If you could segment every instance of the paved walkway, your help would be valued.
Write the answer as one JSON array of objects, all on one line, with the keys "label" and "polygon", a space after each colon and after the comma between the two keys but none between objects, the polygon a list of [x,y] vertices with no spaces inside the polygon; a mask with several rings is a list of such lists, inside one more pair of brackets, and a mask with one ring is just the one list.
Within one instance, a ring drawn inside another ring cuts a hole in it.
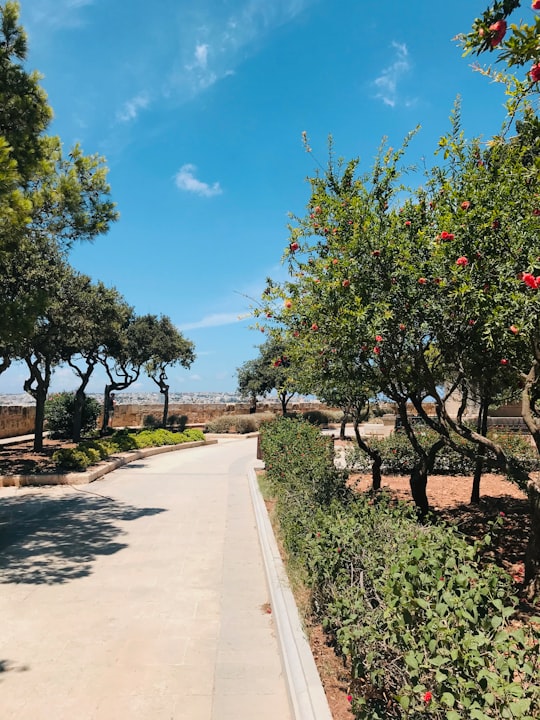
[{"label": "paved walkway", "polygon": [[0,503],[16,522],[0,535],[0,716],[2,720],[287,720],[291,719],[272,616],[267,611],[268,596],[246,472],[255,463],[256,439],[234,441],[147,458],[130,464],[89,485],[74,487],[0,489]]}]

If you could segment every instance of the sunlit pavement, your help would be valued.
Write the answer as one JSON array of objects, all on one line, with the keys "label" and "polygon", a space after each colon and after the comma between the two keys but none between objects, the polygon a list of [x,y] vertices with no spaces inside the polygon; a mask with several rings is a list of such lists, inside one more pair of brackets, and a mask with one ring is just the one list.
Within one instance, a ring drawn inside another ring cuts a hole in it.
[{"label": "sunlit pavement", "polygon": [[2,627],[0,650],[0,717],[4,720],[162,720],[289,720],[290,712],[272,619],[246,472],[255,464],[256,439],[245,439],[140,459],[87,486],[31,489],[1,488],[2,513],[13,520],[0,534],[0,608]]}]

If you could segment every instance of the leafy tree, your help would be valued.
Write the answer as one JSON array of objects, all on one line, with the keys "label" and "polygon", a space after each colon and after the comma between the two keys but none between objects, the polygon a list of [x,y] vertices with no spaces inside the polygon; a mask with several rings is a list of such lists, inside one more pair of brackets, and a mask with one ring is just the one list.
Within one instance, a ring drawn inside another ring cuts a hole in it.
[{"label": "leafy tree", "polygon": [[[63,392],[54,394],[48,398],[45,404],[45,416],[47,427],[51,432],[53,437],[66,439],[73,438],[75,415],[77,411],[76,406],[76,398],[74,394],[69,392]],[[101,406],[94,398],[83,397],[83,406],[79,421],[79,437],[81,431],[88,432],[95,430],[98,418],[101,412]]]},{"label": "leafy tree", "polygon": [[149,320],[152,316],[137,316],[126,306],[121,320],[102,346],[99,352],[99,362],[104,367],[109,381],[104,388],[104,412],[101,433],[105,434],[109,425],[111,404],[111,393],[124,390],[137,381],[146,364],[151,360],[153,349],[153,338],[148,334]]},{"label": "leafy tree", "polygon": [[65,263],[59,261],[54,270],[55,288],[49,299],[45,310],[35,323],[32,331],[25,340],[21,356],[29,369],[29,376],[24,383],[24,389],[36,400],[36,410],[34,436],[34,450],[38,452],[43,449],[43,434],[45,414],[45,404],[54,368],[68,359],[74,351],[72,342],[73,328],[80,319],[72,313],[76,298],[76,285],[73,270]]},{"label": "leafy tree", "polygon": [[168,317],[164,316],[160,317],[149,315],[143,318],[147,325],[147,331],[151,346],[151,357],[145,365],[146,374],[157,384],[164,399],[162,422],[163,427],[166,427],[168,420],[169,394],[169,387],[167,373],[168,368],[178,364],[185,368],[189,368],[195,359],[194,347],[193,343],[185,338],[177,329]]},{"label": "leafy tree", "polygon": [[64,251],[77,241],[88,240],[105,231],[117,215],[110,198],[103,159],[96,156],[85,156],[77,145],[65,157],[59,138],[44,135],[52,116],[37,73],[29,73],[25,67],[27,45],[24,30],[18,23],[19,7],[17,3],[8,2],[0,7],[0,218],[0,308],[0,371],[7,369],[22,342],[45,309],[49,291],[54,287],[54,278],[49,282],[47,275],[51,254]]},{"label": "leafy tree", "polygon": [[250,397],[254,408],[258,396],[264,397],[275,389],[281,404],[282,414],[286,416],[288,403],[297,392],[297,381],[294,377],[294,369],[287,354],[287,348],[281,341],[270,338],[259,347],[259,356],[253,360],[247,361],[238,371],[238,390],[242,397]]},{"label": "leafy tree", "polygon": [[71,323],[64,336],[65,343],[70,346],[72,352],[66,353],[66,361],[81,382],[76,390],[73,405],[73,440],[78,443],[83,425],[83,413],[85,405],[85,391],[100,357],[102,349],[111,345],[118,330],[130,315],[132,310],[115,288],[108,288],[100,282],[93,284],[88,276],[75,274],[71,280],[73,284],[71,314],[76,321]]}]

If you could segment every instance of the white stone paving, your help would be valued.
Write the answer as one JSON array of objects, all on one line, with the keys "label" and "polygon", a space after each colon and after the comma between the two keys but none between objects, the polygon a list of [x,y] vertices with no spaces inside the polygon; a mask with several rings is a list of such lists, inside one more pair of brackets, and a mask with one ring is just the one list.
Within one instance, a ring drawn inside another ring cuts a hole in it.
[{"label": "white stone paving", "polygon": [[1,720],[290,720],[290,711],[271,614],[265,612],[268,595],[248,485],[247,468],[255,461],[256,439],[241,440],[142,459],[81,488],[0,489],[4,517],[13,503],[31,502],[32,513],[6,532],[0,558],[0,669],[0,716]]}]

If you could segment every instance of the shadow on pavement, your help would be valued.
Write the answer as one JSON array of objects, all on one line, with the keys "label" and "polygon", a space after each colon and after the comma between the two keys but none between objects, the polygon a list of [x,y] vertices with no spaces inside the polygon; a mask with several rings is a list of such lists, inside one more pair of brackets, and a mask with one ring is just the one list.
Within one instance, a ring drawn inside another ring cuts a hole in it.
[{"label": "shadow on pavement", "polygon": [[128,546],[117,541],[125,532],[118,524],[166,512],[161,508],[139,508],[101,496],[78,495],[58,498],[5,498],[0,504],[0,583],[51,584],[62,583],[91,574],[92,561],[101,555],[111,555]]},{"label": "shadow on pavement", "polygon": [[25,665],[18,665],[8,660],[0,660],[0,674],[10,671],[20,672],[24,672],[30,670],[29,666]]}]

